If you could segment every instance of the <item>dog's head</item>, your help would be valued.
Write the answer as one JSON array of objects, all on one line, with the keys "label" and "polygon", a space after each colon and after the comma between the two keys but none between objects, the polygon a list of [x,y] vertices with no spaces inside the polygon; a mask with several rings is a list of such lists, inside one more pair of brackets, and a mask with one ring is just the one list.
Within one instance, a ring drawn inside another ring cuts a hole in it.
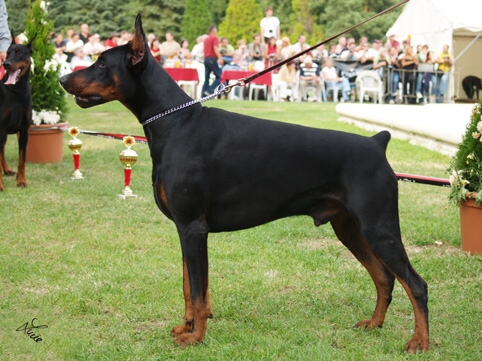
[{"label": "dog's head", "polygon": [[75,96],[76,103],[83,108],[87,108],[115,100],[119,101],[129,108],[131,107],[128,100],[136,97],[136,85],[138,81],[139,74],[145,70],[151,56],[144,32],[142,26],[141,15],[138,13],[135,23],[135,30],[133,39],[127,44],[115,47],[105,51],[98,57],[97,61],[88,68],[76,71],[64,76],[60,80],[61,84],[67,92]]},{"label": "dog's head", "polygon": [[31,39],[27,45],[18,44],[17,45],[13,39],[10,46],[7,51],[7,55],[6,59],[4,63],[4,67],[6,70],[6,74],[4,78],[4,85],[14,85],[23,77],[29,74],[31,63],[31,58],[33,51],[33,39]]}]

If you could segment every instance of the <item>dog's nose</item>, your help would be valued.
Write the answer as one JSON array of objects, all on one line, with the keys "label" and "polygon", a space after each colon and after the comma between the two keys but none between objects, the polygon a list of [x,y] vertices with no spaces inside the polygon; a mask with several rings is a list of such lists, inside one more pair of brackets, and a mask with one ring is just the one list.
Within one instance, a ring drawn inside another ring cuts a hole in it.
[{"label": "dog's nose", "polygon": [[10,69],[11,65],[11,62],[10,61],[6,61],[3,65],[5,69],[8,69],[6,70]]},{"label": "dog's nose", "polygon": [[67,81],[67,76],[69,75],[65,75],[61,77],[60,77],[59,81],[62,87],[64,87],[64,86]]}]

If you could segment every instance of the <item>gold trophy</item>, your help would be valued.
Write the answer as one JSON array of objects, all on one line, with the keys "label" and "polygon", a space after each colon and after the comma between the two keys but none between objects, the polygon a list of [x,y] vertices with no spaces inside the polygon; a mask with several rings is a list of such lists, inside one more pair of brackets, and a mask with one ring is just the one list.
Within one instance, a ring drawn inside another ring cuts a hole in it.
[{"label": "gold trophy", "polygon": [[133,193],[130,187],[130,184],[132,168],[131,168],[134,163],[136,163],[138,157],[137,153],[130,148],[135,144],[135,138],[131,136],[127,136],[123,138],[123,142],[127,149],[125,149],[119,154],[119,158],[120,162],[124,165],[124,181],[125,187],[121,194],[117,195],[122,199],[131,198],[137,198],[137,195]]},{"label": "gold trophy", "polygon": [[83,180],[84,178],[80,170],[80,150],[83,144],[81,140],[77,139],[77,136],[80,132],[77,127],[71,127],[68,131],[69,135],[74,138],[68,142],[68,148],[72,151],[73,155],[74,165],[74,172],[71,177],[71,180]]}]

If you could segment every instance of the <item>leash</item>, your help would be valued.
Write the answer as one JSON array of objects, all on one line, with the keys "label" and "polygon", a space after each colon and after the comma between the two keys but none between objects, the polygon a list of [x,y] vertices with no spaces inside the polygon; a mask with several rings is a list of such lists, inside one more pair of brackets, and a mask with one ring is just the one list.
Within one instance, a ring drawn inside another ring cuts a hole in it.
[{"label": "leash", "polygon": [[[447,187],[451,187],[450,182],[448,179],[425,176],[420,175],[416,175],[405,173],[401,173],[395,172],[396,177],[400,181],[412,183],[424,184],[429,185]],[[125,134],[115,133],[108,133],[85,130],[79,130],[79,133],[103,138],[121,140],[126,136]],[[137,143],[148,144],[146,137],[140,136],[131,136],[134,137]],[[53,127],[50,129],[59,129],[64,131],[68,131],[69,127]]]},{"label": "leash", "polygon": [[293,60],[330,41],[386,13],[408,2],[410,0],[404,0],[376,14],[371,17],[336,34],[320,42],[315,45],[296,54],[270,67],[248,77],[239,79],[235,82],[228,85],[220,84],[216,89],[214,93],[202,98],[185,103],[167,110],[148,119],[141,123],[142,127],[162,117],[198,103],[202,103],[206,101],[228,93],[232,90],[232,88],[237,86],[244,87],[250,82],[267,73],[272,71]]}]

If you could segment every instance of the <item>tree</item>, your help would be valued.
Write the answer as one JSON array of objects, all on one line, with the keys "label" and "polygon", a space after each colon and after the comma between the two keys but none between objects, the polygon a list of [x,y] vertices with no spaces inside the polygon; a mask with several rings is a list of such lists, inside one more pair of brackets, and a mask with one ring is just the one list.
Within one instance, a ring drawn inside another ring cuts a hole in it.
[{"label": "tree", "polygon": [[8,22],[10,30],[14,33],[15,36],[25,31],[26,16],[29,0],[6,0],[6,6],[8,14]]},{"label": "tree", "polygon": [[125,1],[119,0],[102,1],[98,0],[51,0],[50,13],[55,22],[55,28],[57,31],[71,26],[78,26],[83,23],[89,24],[89,30],[93,33],[97,33],[103,38],[109,37],[112,31],[118,31],[133,28],[133,23],[134,15],[129,13],[128,8]]},{"label": "tree", "polygon": [[209,2],[209,7],[212,19],[213,24],[217,26],[222,23],[224,19],[229,0],[208,0]]},{"label": "tree", "polygon": [[264,15],[256,0],[231,0],[227,8],[224,20],[219,26],[219,32],[220,36],[227,37],[231,43],[235,43],[240,39],[245,39],[247,43],[251,42],[253,35],[260,32],[260,22]]},{"label": "tree", "polygon": [[[326,34],[330,36],[335,34],[370,17],[394,4],[399,0],[348,0],[344,1],[332,0],[328,0],[323,13],[319,16],[319,22],[324,26]],[[366,24],[355,29],[344,35],[351,36],[358,40],[361,36],[365,36],[369,39],[383,39],[386,32],[400,14],[402,8],[400,7],[375,19]]]},{"label": "tree", "polygon": [[53,27],[53,21],[49,19],[45,2],[38,0],[34,0],[27,14],[26,35],[30,42],[33,39],[33,52],[32,56],[33,62],[33,70],[31,76],[31,82],[33,110],[37,113],[44,110],[51,111],[59,113],[61,118],[65,115],[67,109],[64,90],[60,87],[57,65],[50,66],[55,50],[50,38],[50,33]]},{"label": "tree", "polygon": [[212,24],[210,11],[209,4],[207,0],[186,0],[184,15],[182,22],[182,36],[188,40],[189,44],[194,44],[198,36],[207,32],[207,28]]},{"label": "tree", "polygon": [[292,5],[293,13],[290,15],[291,33],[290,39],[292,43],[296,42],[299,35],[302,34],[306,36],[307,42],[312,46],[320,42],[324,39],[324,33],[322,28],[316,21],[316,16],[313,12],[309,0],[292,0]]},{"label": "tree", "polygon": [[[154,33],[162,43],[164,35],[167,31],[171,31],[174,35],[176,39],[180,39],[181,33],[181,25],[184,8],[184,0],[137,0],[133,1],[131,0],[128,7],[133,15],[141,12],[144,31],[147,33]],[[133,25],[134,16],[132,16],[131,22]],[[129,28],[133,28],[132,24]]]}]

